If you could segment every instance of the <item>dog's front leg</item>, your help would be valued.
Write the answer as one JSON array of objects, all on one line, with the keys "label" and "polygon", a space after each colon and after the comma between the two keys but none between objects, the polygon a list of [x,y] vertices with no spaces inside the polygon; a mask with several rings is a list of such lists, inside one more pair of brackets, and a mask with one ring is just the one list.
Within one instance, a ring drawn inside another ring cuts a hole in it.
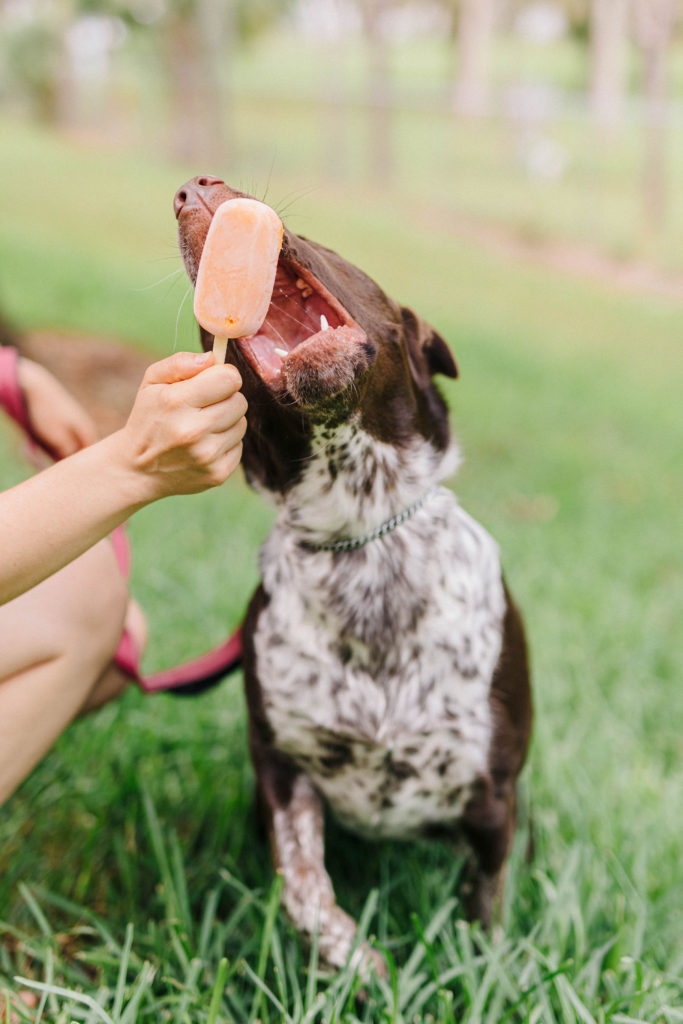
[{"label": "dog's front leg", "polygon": [[472,856],[469,879],[466,885],[465,905],[469,921],[478,920],[486,932],[490,932],[493,926],[500,921],[505,875],[505,864],[511,845],[516,823],[516,792],[514,780],[510,779],[499,781],[496,787],[488,778],[467,807],[463,821],[463,830],[471,846]]},{"label": "dog's front leg", "polygon": [[[320,957],[330,966],[341,969],[351,956],[357,928],[355,921],[337,905],[331,880],[324,866],[324,811],[321,798],[306,776],[291,763],[276,755],[273,759],[259,765],[259,783],[267,817],[275,867],[283,876],[283,904],[295,927],[310,942],[317,932]],[[377,974],[386,975],[386,966],[383,958],[364,943],[353,952],[353,961],[365,974],[371,965]]]}]

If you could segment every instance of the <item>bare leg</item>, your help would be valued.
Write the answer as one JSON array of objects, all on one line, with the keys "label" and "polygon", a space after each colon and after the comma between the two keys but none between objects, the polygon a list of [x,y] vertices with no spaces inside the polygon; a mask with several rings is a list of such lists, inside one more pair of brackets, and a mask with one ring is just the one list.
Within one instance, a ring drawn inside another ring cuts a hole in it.
[{"label": "bare leg", "polygon": [[[79,716],[85,715],[97,709],[118,696],[131,683],[130,676],[119,668],[116,664],[112,663],[105,670],[86,700],[79,712]],[[141,654],[146,648],[148,636],[147,623],[143,611],[134,599],[129,599],[125,617],[125,629],[131,633]]]},{"label": "bare leg", "polygon": [[83,711],[98,705],[120,692],[129,678],[111,666],[111,660],[120,638],[129,603],[126,585],[120,573],[110,544],[104,540],[59,572],[25,594],[0,607],[0,804],[8,797],[48,750],[70,721]]}]

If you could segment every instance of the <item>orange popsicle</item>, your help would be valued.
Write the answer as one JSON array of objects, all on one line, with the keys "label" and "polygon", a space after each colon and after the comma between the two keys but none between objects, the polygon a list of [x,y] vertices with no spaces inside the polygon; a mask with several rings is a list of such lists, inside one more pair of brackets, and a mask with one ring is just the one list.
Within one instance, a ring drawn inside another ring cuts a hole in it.
[{"label": "orange popsicle", "polygon": [[194,313],[200,324],[214,335],[213,350],[216,362],[224,363],[228,339],[246,337],[255,333],[265,320],[272,293],[282,239],[283,228],[279,217],[268,205],[254,199],[237,198],[223,202],[215,211],[207,236],[200,261],[195,288]]}]

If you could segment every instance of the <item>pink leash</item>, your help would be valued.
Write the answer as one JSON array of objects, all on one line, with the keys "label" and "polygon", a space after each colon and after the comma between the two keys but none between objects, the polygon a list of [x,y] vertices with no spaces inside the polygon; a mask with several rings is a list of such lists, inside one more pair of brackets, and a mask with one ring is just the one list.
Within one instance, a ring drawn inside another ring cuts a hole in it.
[{"label": "pink leash", "polygon": [[[218,684],[222,678],[240,666],[242,658],[241,630],[239,628],[227,641],[206,653],[183,664],[146,676],[139,674],[139,653],[130,634],[125,630],[115,656],[116,664],[134,678],[145,692],[173,691],[175,695],[184,696],[196,695]],[[130,543],[123,527],[119,527],[111,534],[111,540],[120,569],[124,578],[128,578],[130,571]]]},{"label": "pink leash", "polygon": [[[169,691],[178,696],[196,695],[218,684],[222,678],[239,667],[242,659],[241,631],[239,627],[227,641],[208,652],[183,664],[144,677],[139,672],[140,654],[130,634],[125,630],[114,658],[117,665],[134,679],[146,693]],[[12,347],[0,347],[0,404],[24,431],[33,443],[43,449],[53,460],[57,456],[33,432],[17,373],[18,352]],[[111,541],[120,570],[125,579],[129,579],[131,560],[130,545],[124,527],[120,526],[112,532]]]}]

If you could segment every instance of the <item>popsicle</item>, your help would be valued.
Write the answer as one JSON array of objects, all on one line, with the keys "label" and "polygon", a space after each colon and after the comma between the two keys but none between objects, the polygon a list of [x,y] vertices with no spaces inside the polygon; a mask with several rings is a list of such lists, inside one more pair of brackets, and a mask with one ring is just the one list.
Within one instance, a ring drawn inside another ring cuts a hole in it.
[{"label": "popsicle", "polygon": [[265,320],[271,298],[282,240],[283,227],[279,217],[269,206],[257,200],[241,197],[225,201],[215,211],[206,239],[200,261],[195,288],[194,313],[200,324],[214,335],[213,353],[216,363],[224,363],[228,339],[246,337],[255,333]]}]

